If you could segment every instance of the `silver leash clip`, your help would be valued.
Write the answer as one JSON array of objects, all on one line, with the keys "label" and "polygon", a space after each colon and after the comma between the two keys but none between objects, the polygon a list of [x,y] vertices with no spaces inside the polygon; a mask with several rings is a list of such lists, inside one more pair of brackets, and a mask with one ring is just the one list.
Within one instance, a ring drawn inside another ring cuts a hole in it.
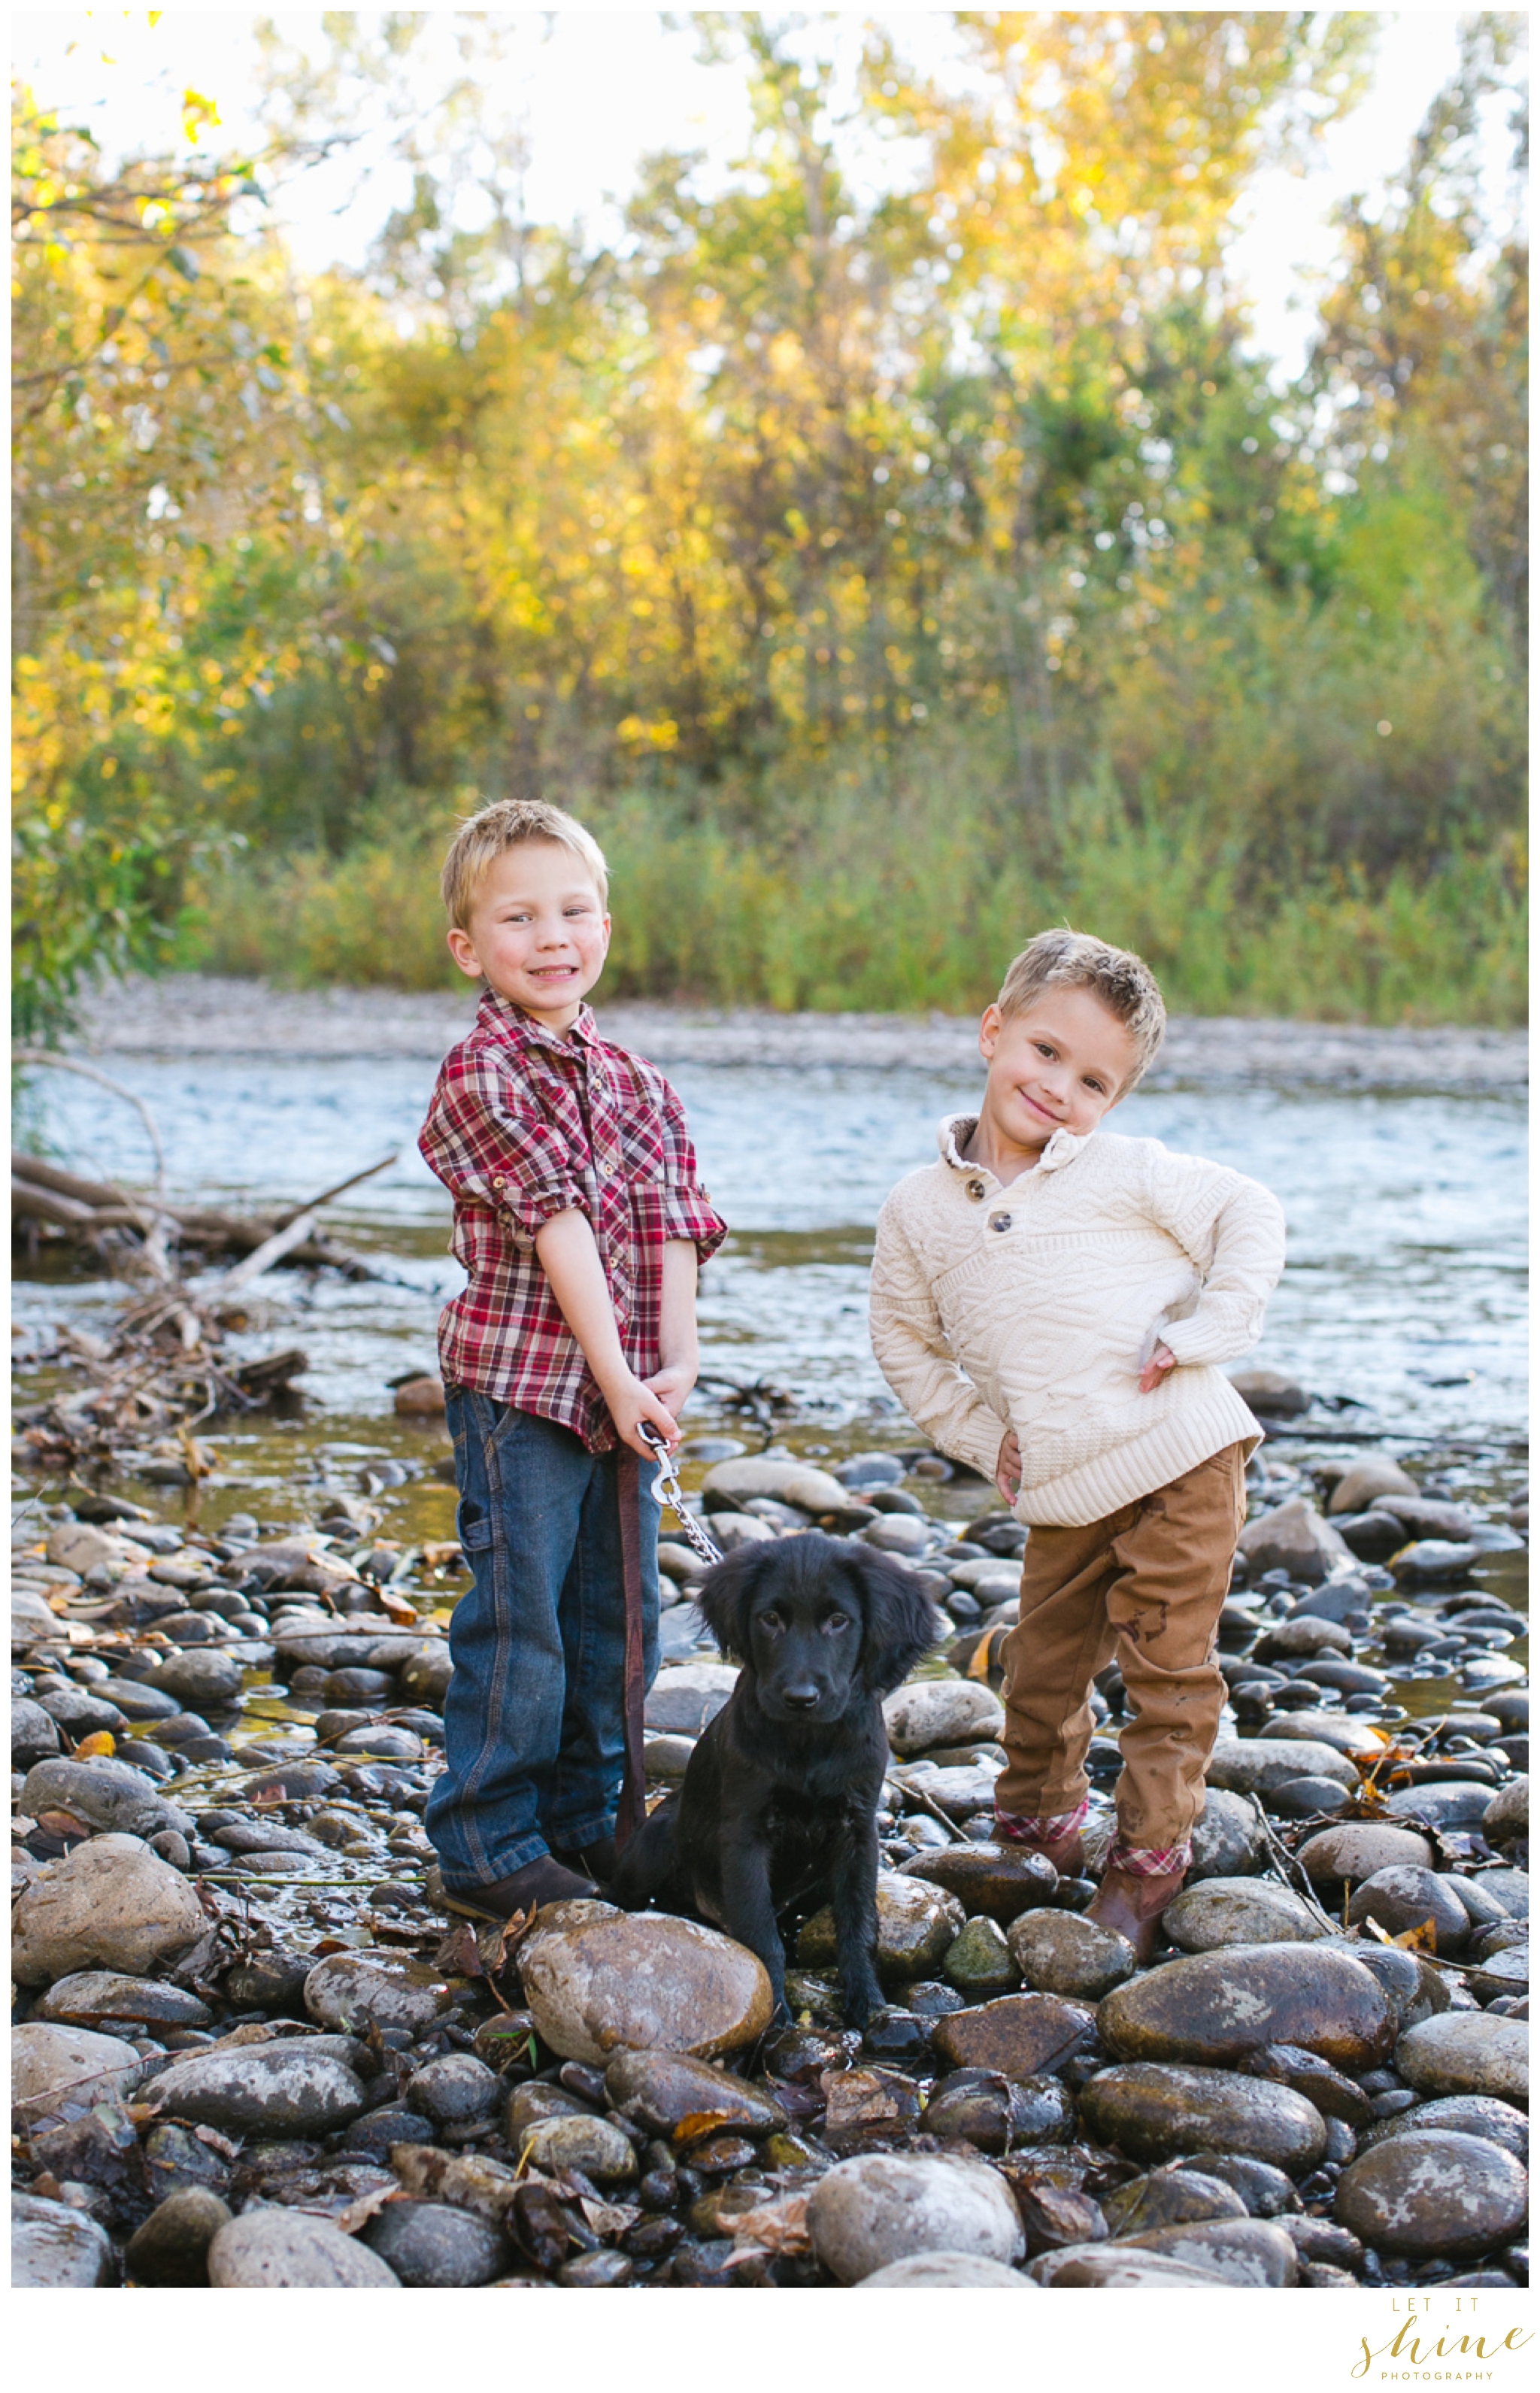
[{"label": "silver leash clip", "polygon": [[687,1541],[699,1559],[711,1565],[724,1560],[722,1552],[696,1515],[685,1508],[685,1497],[672,1458],[660,1432],[651,1422],[644,1421],[639,1424],[640,1434],[658,1459],[658,1476],[652,1492],[660,1507],[665,1505],[674,1512]]}]

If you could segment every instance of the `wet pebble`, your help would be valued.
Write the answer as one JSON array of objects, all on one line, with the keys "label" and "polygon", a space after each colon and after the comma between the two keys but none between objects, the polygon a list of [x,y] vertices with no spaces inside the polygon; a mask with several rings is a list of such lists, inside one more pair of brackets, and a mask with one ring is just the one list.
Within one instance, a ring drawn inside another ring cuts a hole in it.
[{"label": "wet pebble", "polygon": [[1211,2272],[1228,2283],[1249,2287],[1281,2289],[1297,2284],[1299,2265],[1294,2242],[1283,2229],[1272,2222],[1247,2217],[1202,2219],[1116,2239],[1119,2252],[1145,2252],[1183,2266]]},{"label": "wet pebble", "polygon": [[1411,2027],[1401,2038],[1395,2052],[1395,2066],[1403,2080],[1426,2095],[1478,2094],[1525,2106],[1528,2099],[1528,2038],[1526,2025],[1486,2013],[1452,2011]]},{"label": "wet pebble", "polygon": [[998,1738],[1006,1721],[1001,1699],[978,1680],[918,1680],[905,1685],[884,1700],[883,1716],[893,1751],[902,1757],[917,1756],[935,1747]]},{"label": "wet pebble", "polygon": [[206,2262],[209,2244],[232,2216],[228,2204],[214,2191],[200,2187],[175,2192],[160,2203],[129,2241],[124,2255],[125,2270],[136,2282],[151,2285],[190,2287],[208,2284]]},{"label": "wet pebble", "polygon": [[788,2115],[778,2101],[726,2072],[674,2052],[638,2050],[616,2055],[606,2070],[604,2086],[609,2102],[624,2116],[655,2136],[668,2136],[690,2119],[705,2115],[756,2136],[785,2128]]},{"label": "wet pebble", "polygon": [[1135,2178],[1104,2197],[1102,2205],[1110,2234],[1119,2238],[1207,2218],[1243,2217],[1249,2215],[1247,2203],[1231,2185],[1194,2167],[1168,2166]]},{"label": "wet pebble", "polygon": [[521,2161],[551,2175],[564,2169],[577,2169],[601,2187],[634,2183],[638,2175],[637,2153],[621,2129],[604,2118],[571,2114],[548,2118],[528,2126],[516,2147]]},{"label": "wet pebble", "polygon": [[1034,2290],[1032,2279],[996,2261],[969,2253],[944,2250],[925,2252],[890,2264],[859,2282],[858,2289],[892,2290],[1010,2289]]},{"label": "wet pebble", "polygon": [[1132,2059],[1233,2065],[1265,2043],[1298,2045],[1349,2071],[1371,2067],[1390,2052],[1396,2027],[1390,2003],[1373,1976],[1356,1959],[1325,1945],[1239,1945],[1168,1963],[1115,1990],[1100,2006],[1097,2024],[1113,2049]]},{"label": "wet pebble", "polygon": [[916,1877],[945,1890],[959,1901],[970,1916],[984,1914],[1007,1927],[1024,1913],[1052,1901],[1059,1882],[1057,1873],[1046,1859],[1017,1847],[992,1843],[943,1844],[916,1855],[903,1865],[900,1876]]},{"label": "wet pebble", "polygon": [[385,2290],[401,2282],[384,2260],[357,2237],[347,2235],[326,2219],[297,2210],[279,2208],[250,2209],[219,2230],[208,2249],[207,2265],[209,2283],[217,2288],[256,2290],[318,2288]]},{"label": "wet pebble", "polygon": [[87,1760],[61,1759],[41,1761],[30,1770],[19,1798],[19,1809],[33,1817],[48,1811],[64,1811],[99,1831],[115,1831],[141,1837],[170,1828],[188,1834],[193,1824],[187,1812],[162,1795],[150,1778],[125,1762],[109,1756]]},{"label": "wet pebble", "polygon": [[24,1985],[42,1985],[95,1968],[147,1976],[185,1955],[205,1931],[208,1922],[189,1881],[135,1836],[109,1833],[92,1838],[53,1864],[25,1890],[13,1916],[12,1975]]},{"label": "wet pebble", "polygon": [[1312,2104],[1288,2088],[1212,2069],[1138,2062],[1104,2069],[1090,2080],[1080,2096],[1083,2125],[1100,2143],[1116,2144],[1132,2159],[1147,2163],[1211,2151],[1246,2154],[1297,2177],[1317,2166],[1325,2153],[1326,2123]]},{"label": "wet pebble", "polygon": [[416,2035],[430,2029],[449,2007],[452,1995],[447,1982],[423,1965],[377,1950],[333,1954],[315,1965],[305,1979],[304,2001],[310,2017],[325,2028],[401,2028]]},{"label": "wet pebble", "polygon": [[620,2046],[647,2050],[681,2048],[705,2059],[751,2044],[769,2023],[773,2003],[768,1977],[757,1957],[713,1929],[659,1913],[626,1915],[596,1903],[582,1906],[587,1916],[535,1930],[522,1945],[519,1957],[525,1997],[543,2042],[561,2056],[604,2066]]},{"label": "wet pebble", "polygon": [[1026,1986],[1036,1991],[1094,2002],[1129,1977],[1136,1964],[1132,1948],[1123,1936],[1073,1912],[1045,1909],[1027,1912],[1014,1922],[1009,1932],[1009,1948]]},{"label": "wet pebble", "polygon": [[362,2242],[389,2267],[398,2282],[411,2288],[474,2287],[490,2282],[516,2265],[516,2255],[504,2235],[490,2221],[454,2205],[408,2199],[390,2200],[362,2230]]},{"label": "wet pebble", "polygon": [[116,2283],[118,2271],[111,2244],[106,2230],[92,2216],[59,2202],[19,2191],[11,2199],[11,2284],[13,2288],[49,2290],[93,2289]]},{"label": "wet pebble", "polygon": [[1023,2078],[1054,2072],[1095,2037],[1095,2014],[1086,2006],[1049,1994],[1037,1993],[1004,1996],[937,2020],[933,2033],[934,2049],[952,2068],[978,2068]]},{"label": "wet pebble", "polygon": [[1329,1931],[1311,1907],[1298,1895],[1271,1880],[1213,1877],[1184,1889],[1162,1916],[1163,1931],[1182,1952],[1194,1955],[1233,1945],[1315,1942]]},{"label": "wet pebble", "polygon": [[1067,2140],[1075,2131],[1075,2105],[1066,2086],[1051,2076],[1011,2078],[997,2071],[965,2069],[951,2073],[935,2083],[926,2104],[923,2122],[926,2133],[939,2137],[959,2137],[988,2154],[1004,2154],[1028,2144],[1050,2144]]},{"label": "wet pebble", "polygon": [[364,2107],[365,2096],[359,2079],[342,2060],[310,2050],[305,2038],[189,2055],[175,2061],[155,2079],[150,2098],[163,2110],[228,2134],[286,2137],[329,2133],[350,2123]]},{"label": "wet pebble", "polygon": [[1297,1857],[1312,1885],[1329,1893],[1338,1892],[1344,1882],[1355,1888],[1383,1871],[1403,1868],[1430,1869],[1435,1855],[1429,1839],[1414,1829],[1369,1823],[1353,1823],[1323,1830],[1299,1846]]},{"label": "wet pebble", "polygon": [[1360,2157],[1346,2169],[1335,2191],[1334,2216],[1373,2248],[1416,2261],[1473,2259],[1511,2239],[1523,2226],[1527,2203],[1527,2172],[1513,2155],[1492,2141],[1443,2129],[1421,2129],[1393,2137]]},{"label": "wet pebble", "polygon": [[1409,2132],[1436,2128],[1492,2140],[1527,2165],[1529,2144],[1529,2123],[1526,2113],[1507,2102],[1477,2094],[1436,2098],[1418,2104],[1416,2110],[1389,2120],[1371,2129],[1362,2140],[1365,2149]]},{"label": "wet pebble", "polygon": [[424,2112],[440,2127],[463,2127],[490,2119],[502,2089],[499,2075],[472,2053],[454,2052],[430,2061],[409,2078],[402,2094],[409,2106]]},{"label": "wet pebble", "polygon": [[932,2251],[958,2252],[1008,2265],[1024,2255],[1024,2235],[1016,2204],[1000,2177],[985,2164],[950,2156],[884,2153],[864,2155],[838,2164],[815,2187],[808,2203],[808,2220],[817,2258],[843,2284],[857,2283],[895,2262]]},{"label": "wet pebble", "polygon": [[1268,1852],[1265,1826],[1251,1798],[1212,1785],[1207,1789],[1204,1810],[1193,1831],[1193,1857],[1188,1875],[1189,1885],[1212,1878],[1248,1876],[1262,1866]]},{"label": "wet pebble", "polygon": [[993,1918],[981,1915],[970,1919],[946,1949],[943,1966],[945,1979],[967,1997],[974,1998],[1015,1988],[1021,1981],[1021,1974],[1001,1928]]},{"label": "wet pebble", "polygon": [[1363,1882],[1349,1903],[1348,1920],[1356,1926],[1373,1920],[1394,1937],[1430,1923],[1436,1938],[1436,1950],[1442,1955],[1456,1954],[1468,1941],[1471,1924],[1465,1907],[1445,1879],[1428,1867],[1399,1865],[1380,1870]]},{"label": "wet pebble", "polygon": [[48,2117],[59,2102],[90,2103],[130,2092],[143,2073],[144,2062],[133,2045],[122,2038],[72,2026],[33,2020],[10,2030],[11,2102],[23,2131]]},{"label": "wet pebble", "polygon": [[[880,1976],[889,1984],[923,1977],[943,1964],[955,1938],[965,1925],[965,1910],[957,1897],[920,1877],[884,1871],[879,1874],[877,1891],[877,1966]],[[825,1906],[805,1923],[798,1939],[797,1959],[804,1967],[816,1969],[832,1966],[838,1956],[832,1910]]]}]

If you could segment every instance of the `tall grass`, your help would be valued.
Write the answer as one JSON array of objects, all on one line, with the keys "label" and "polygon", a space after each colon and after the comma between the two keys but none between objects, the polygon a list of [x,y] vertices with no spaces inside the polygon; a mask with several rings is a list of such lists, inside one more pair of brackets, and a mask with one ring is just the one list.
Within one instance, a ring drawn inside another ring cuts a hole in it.
[{"label": "tall grass", "polygon": [[[1379,1023],[1520,1022],[1524,1018],[1527,922],[1525,857],[1518,841],[1450,854],[1420,878],[1403,866],[1375,889],[1355,870],[1321,874],[1308,885],[1246,894],[1235,855],[1207,833],[1196,813],[1132,820],[1103,776],[1071,794],[1053,821],[1023,828],[959,794],[949,777],[876,798],[869,790],[836,791],[811,824],[791,819],[760,833],[694,821],[679,807],[636,793],[588,817],[610,858],[614,941],[603,992],[781,1010],[972,1011],[989,1000],[1009,958],[1036,930],[1063,920],[1142,952],[1158,974],[1172,1010]],[[426,989],[453,985],[436,881],[450,818],[425,828],[396,825],[337,859],[308,854],[269,865],[251,857],[199,893],[182,920],[183,963],[307,986],[335,983]]]}]

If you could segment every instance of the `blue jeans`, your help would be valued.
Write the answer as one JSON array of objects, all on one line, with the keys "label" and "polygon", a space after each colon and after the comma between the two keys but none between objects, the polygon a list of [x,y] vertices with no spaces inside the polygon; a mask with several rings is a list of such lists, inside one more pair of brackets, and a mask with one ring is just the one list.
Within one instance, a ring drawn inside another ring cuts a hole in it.
[{"label": "blue jeans", "polygon": [[[613,1833],[623,1771],[625,1618],[618,1452],[593,1456],[567,1428],[467,1389],[450,1389],[447,1407],[460,1495],[458,1533],[474,1582],[454,1606],[449,1638],[454,1667],[444,1708],[448,1767],[434,1785],[424,1816],[447,1886],[466,1892],[510,1876],[555,1848],[575,1851]],[[659,1667],[656,1466],[639,1462],[646,1680],[649,1688]]]}]

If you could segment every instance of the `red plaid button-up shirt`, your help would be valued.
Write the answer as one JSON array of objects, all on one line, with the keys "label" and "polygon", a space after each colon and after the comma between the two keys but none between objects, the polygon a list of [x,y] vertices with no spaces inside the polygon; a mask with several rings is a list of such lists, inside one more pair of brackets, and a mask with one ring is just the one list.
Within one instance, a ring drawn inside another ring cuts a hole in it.
[{"label": "red plaid button-up shirt", "polygon": [[482,997],[473,1030],[444,1060],[419,1143],[422,1154],[455,1200],[451,1251],[466,1269],[468,1283],[440,1316],[439,1351],[443,1378],[573,1429],[592,1453],[609,1451],[618,1443],[611,1417],[535,1252],[535,1235],[547,1221],[568,1209],[583,1211],[593,1227],[627,1362],[643,1378],[658,1370],[662,1250],[668,1240],[691,1239],[704,1262],[727,1235],[700,1183],[682,1102],[662,1074],[644,1060],[600,1039],[586,1004],[565,1039],[490,990]]}]

